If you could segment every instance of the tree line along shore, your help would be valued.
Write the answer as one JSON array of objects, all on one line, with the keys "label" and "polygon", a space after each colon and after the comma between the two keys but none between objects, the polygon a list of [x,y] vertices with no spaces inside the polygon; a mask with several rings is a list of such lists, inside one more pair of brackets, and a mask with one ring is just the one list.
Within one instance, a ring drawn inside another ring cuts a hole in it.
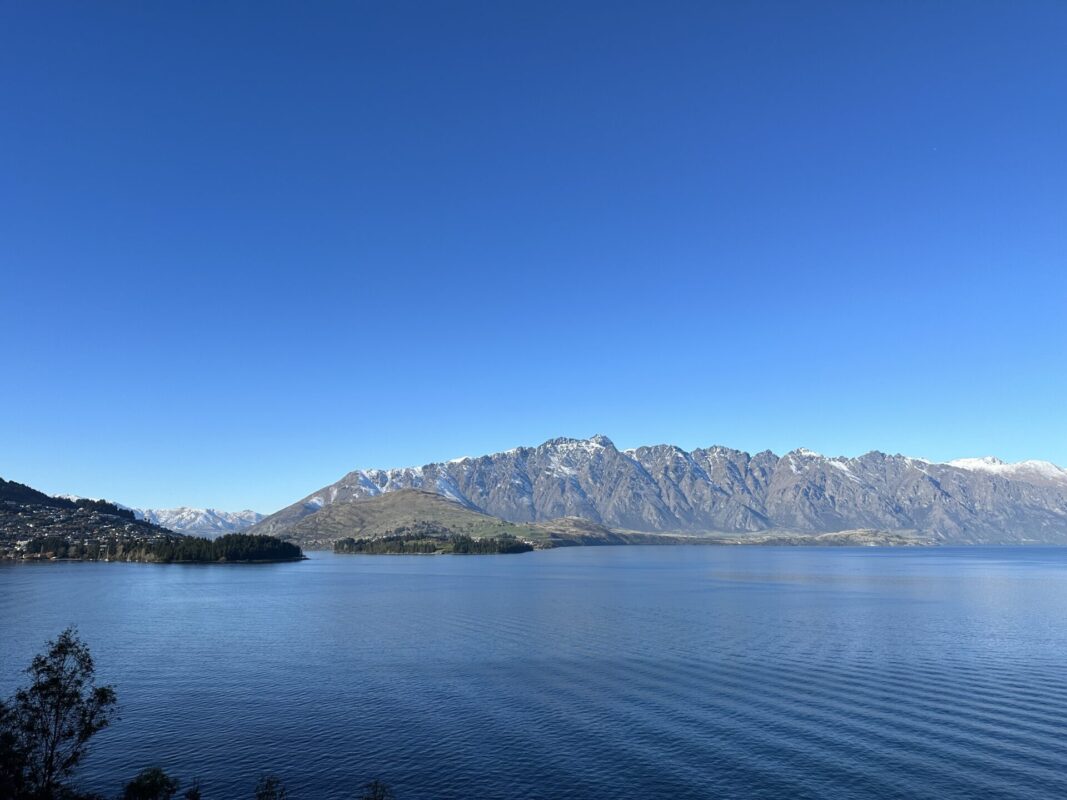
[{"label": "tree line along shore", "polygon": [[22,560],[63,560],[206,564],[219,563],[259,563],[302,560],[304,556],[299,546],[266,535],[228,534],[213,540],[199,537],[176,535],[151,538],[113,534],[62,535],[52,534],[19,542],[5,551],[6,558]]},{"label": "tree line along shore", "polygon": [[448,527],[430,522],[416,522],[410,525],[398,527],[377,536],[361,538],[346,537],[334,542],[333,549],[335,553],[344,554],[454,554],[461,555],[510,554],[528,552],[534,549],[533,544],[505,532],[492,537],[475,537],[457,533]]}]

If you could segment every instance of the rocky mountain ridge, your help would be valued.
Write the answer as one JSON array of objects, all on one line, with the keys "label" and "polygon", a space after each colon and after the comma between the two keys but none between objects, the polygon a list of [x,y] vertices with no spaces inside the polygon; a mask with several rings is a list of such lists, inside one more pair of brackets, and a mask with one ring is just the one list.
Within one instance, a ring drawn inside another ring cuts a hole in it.
[{"label": "rocky mountain ridge", "polygon": [[752,454],[719,446],[686,451],[670,444],[621,451],[603,434],[586,439],[560,438],[495,454],[405,468],[356,470],[261,521],[250,532],[285,536],[286,530],[324,507],[406,489],[420,489],[444,495],[469,508],[517,523],[534,523],[562,517],[578,517],[615,529],[650,532],[717,532],[737,534],[777,531],[816,534],[862,529],[913,531],[942,543],[1067,543],[1067,471],[1048,462],[1028,461],[1010,465],[991,458],[940,463],[874,451],[855,458],[829,457],[801,448],[779,456],[769,451]]}]

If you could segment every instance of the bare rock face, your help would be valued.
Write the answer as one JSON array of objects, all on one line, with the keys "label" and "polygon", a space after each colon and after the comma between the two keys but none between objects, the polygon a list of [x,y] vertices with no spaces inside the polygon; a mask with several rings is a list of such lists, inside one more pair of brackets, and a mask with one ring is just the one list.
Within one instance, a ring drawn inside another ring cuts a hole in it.
[{"label": "bare rock face", "polygon": [[689,452],[669,444],[619,451],[605,435],[585,439],[556,438],[536,447],[403,469],[358,470],[270,516],[252,528],[251,532],[281,535],[296,522],[325,506],[410,488],[436,492],[472,509],[515,522],[541,522],[562,517],[577,517],[613,528],[643,531],[754,533],[764,531],[824,533],[862,529],[915,532],[944,543],[1067,543],[1067,470],[1037,460],[1008,465],[991,458],[936,463],[873,451],[857,458],[831,458],[802,449],[779,456],[767,451],[753,455],[719,446]]}]

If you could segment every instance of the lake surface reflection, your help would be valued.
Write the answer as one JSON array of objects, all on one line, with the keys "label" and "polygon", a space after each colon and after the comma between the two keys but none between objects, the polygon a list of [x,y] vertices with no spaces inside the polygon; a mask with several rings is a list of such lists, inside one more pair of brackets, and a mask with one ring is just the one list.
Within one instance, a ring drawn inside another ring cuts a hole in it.
[{"label": "lake surface reflection", "polygon": [[9,693],[33,655],[65,626],[75,622],[97,658],[99,675],[118,687],[123,719],[100,736],[81,773],[85,786],[114,795],[139,769],[156,763],[187,781],[199,776],[207,799],[250,797],[256,778],[265,770],[282,776],[294,798],[352,798],[358,785],[375,776],[392,783],[400,798],[975,798],[1049,798],[1067,796],[1067,549],[987,548],[913,550],[691,547],[566,548],[513,556],[417,557],[311,555],[308,562],[257,566],[198,566],[68,563],[0,566],[0,692]]}]

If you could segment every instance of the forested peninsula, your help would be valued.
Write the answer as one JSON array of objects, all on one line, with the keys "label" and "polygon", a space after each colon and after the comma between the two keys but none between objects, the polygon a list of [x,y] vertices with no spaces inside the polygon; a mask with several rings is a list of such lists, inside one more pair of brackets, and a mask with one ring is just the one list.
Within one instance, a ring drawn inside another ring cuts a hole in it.
[{"label": "forested peninsula", "polygon": [[43,558],[54,559],[156,563],[255,563],[302,560],[304,556],[300,547],[270,536],[241,534],[227,534],[214,540],[198,537],[176,535],[171,537],[150,539],[118,536],[88,539],[49,536],[25,542],[21,550],[24,559]]},{"label": "forested peninsula", "polygon": [[438,554],[476,555],[487,554],[510,554],[528,552],[534,549],[531,544],[506,533],[494,537],[474,538],[467,535],[457,534],[445,527],[426,522],[419,522],[412,525],[397,528],[381,536],[366,538],[344,538],[334,543],[334,552],[342,554],[408,554],[415,555]]}]

